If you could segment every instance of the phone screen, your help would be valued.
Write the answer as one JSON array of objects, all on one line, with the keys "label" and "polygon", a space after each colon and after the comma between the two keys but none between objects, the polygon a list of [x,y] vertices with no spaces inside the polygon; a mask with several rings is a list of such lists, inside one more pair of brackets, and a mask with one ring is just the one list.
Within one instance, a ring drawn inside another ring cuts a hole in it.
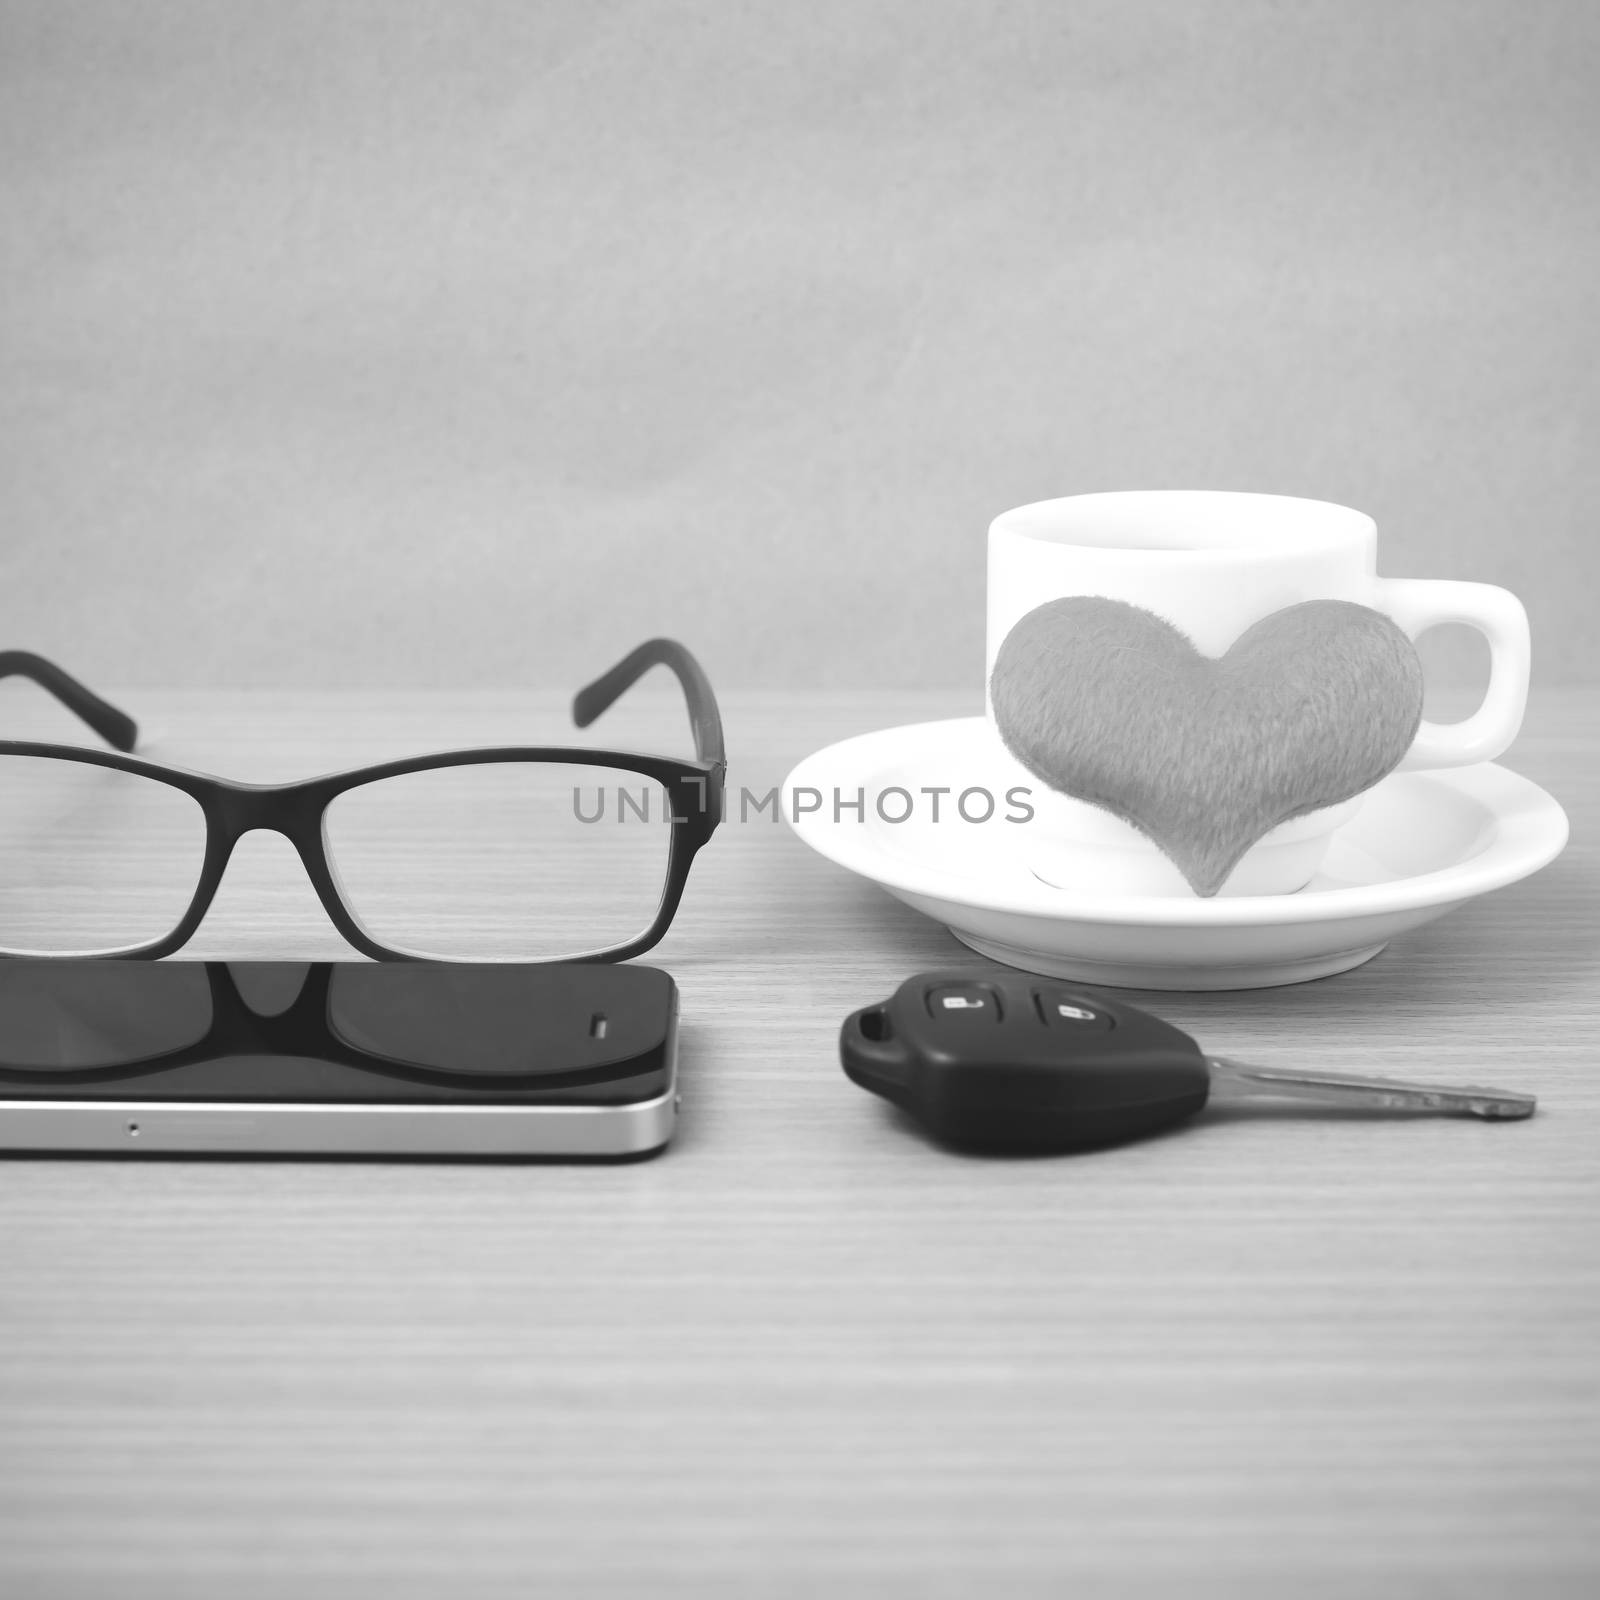
[{"label": "phone screen", "polygon": [[90,1100],[183,1102],[622,1105],[656,1099],[670,1087],[677,992],[670,976],[656,968],[602,964],[549,964],[62,961],[0,960],[0,1100]]}]

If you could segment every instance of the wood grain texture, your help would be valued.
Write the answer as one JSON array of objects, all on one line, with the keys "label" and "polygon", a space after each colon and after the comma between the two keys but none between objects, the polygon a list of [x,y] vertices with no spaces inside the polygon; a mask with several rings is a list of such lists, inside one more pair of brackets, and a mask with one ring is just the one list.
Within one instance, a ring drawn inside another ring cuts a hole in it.
[{"label": "wood grain texture", "polygon": [[[697,866],[675,930],[654,955],[683,986],[685,1109],[677,1143],[658,1161],[615,1169],[13,1160],[0,1165],[0,1591],[10,1596],[681,1594],[1586,1595],[1600,1586],[1600,961],[1598,693],[1542,695],[1508,763],[1551,789],[1573,816],[1573,844],[1548,870],[1408,936],[1357,972],[1291,989],[1147,998],[1217,1050],[1266,1061],[1495,1082],[1541,1095],[1541,1114],[1517,1126],[1238,1112],[1140,1146],[1078,1159],[1008,1162],[936,1153],[841,1077],[834,1053],[839,1018],[923,965],[983,965],[910,910],[809,854],[781,825],[734,816]],[[523,739],[568,741],[558,696],[128,694],[149,755],[247,778],[288,777],[416,750]],[[877,727],[979,709],[950,695],[729,696],[731,783],[762,791],[816,745]],[[324,957],[343,953],[286,845],[259,837],[244,847],[190,957]],[[666,696],[604,718],[593,739],[687,749],[681,709]],[[17,736],[75,737],[62,713],[8,684],[0,715]]]}]

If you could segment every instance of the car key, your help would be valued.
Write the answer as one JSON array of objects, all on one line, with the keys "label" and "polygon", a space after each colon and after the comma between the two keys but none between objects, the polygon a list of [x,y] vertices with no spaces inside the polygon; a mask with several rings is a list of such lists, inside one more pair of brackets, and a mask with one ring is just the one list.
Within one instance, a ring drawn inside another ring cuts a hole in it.
[{"label": "car key", "polygon": [[845,1073],[858,1084],[898,1104],[944,1143],[970,1148],[1046,1153],[1105,1147],[1176,1126],[1212,1103],[1267,1097],[1293,1097],[1333,1105],[1510,1120],[1532,1116],[1535,1097],[1478,1088],[1451,1088],[1344,1074],[1291,1072],[1206,1054],[1190,1035],[1140,1008],[1067,983],[1024,975],[931,972],[904,981],[891,1000],[856,1011],[843,1024],[840,1047]]}]

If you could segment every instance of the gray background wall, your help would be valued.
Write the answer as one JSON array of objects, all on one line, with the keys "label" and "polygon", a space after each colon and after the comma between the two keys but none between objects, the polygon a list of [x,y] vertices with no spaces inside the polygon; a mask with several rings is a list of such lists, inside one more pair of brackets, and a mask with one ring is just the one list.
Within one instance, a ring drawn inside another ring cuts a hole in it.
[{"label": "gray background wall", "polygon": [[[1539,680],[1600,678],[1595,638],[1600,101],[1600,6],[1580,0],[1201,0],[955,4],[947,0],[136,4],[0,3],[0,642],[33,647],[106,684],[569,684],[650,631],[679,633],[725,684],[975,684],[982,669],[983,530],[1000,508],[1052,494],[1120,487],[1247,487],[1338,499],[1378,516],[1388,574],[1476,578],[1515,587],[1533,614]],[[1442,669],[1469,670],[1471,652],[1442,650]]]}]

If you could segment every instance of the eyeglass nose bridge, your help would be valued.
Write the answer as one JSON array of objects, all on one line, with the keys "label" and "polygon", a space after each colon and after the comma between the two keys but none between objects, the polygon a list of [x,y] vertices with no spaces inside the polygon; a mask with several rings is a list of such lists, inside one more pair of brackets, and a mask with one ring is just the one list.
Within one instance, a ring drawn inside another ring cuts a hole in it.
[{"label": "eyeglass nose bridge", "polygon": [[319,854],[321,818],[328,799],[316,781],[278,785],[264,785],[229,783],[215,791],[212,798],[212,821],[227,856],[245,834],[261,831],[283,835],[302,857]]},{"label": "eyeglass nose bridge", "polygon": [[324,840],[322,824],[327,807],[344,787],[335,776],[277,784],[254,784],[218,779],[209,781],[202,799],[208,822],[207,854],[200,885],[180,933],[180,943],[199,925],[222,883],[237,844],[245,835],[255,832],[275,833],[286,839],[301,863],[321,904],[339,932],[366,954],[385,958],[389,953],[370,941],[348,905]]}]

